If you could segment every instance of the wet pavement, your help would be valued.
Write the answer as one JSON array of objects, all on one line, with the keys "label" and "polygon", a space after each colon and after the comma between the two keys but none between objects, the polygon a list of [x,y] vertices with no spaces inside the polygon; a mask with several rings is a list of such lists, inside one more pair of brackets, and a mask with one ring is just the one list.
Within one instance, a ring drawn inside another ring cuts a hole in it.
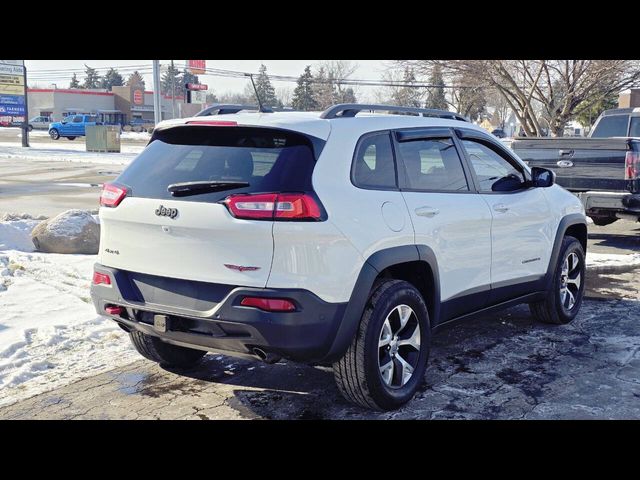
[{"label": "wet pavement", "polygon": [[[425,380],[415,399],[402,409],[394,412],[370,412],[346,403],[338,392],[330,369],[283,362],[271,365],[211,353],[197,369],[171,372],[145,360],[57,389],[0,409],[1,419],[408,419],[640,419],[640,303],[637,299],[638,271],[620,274],[594,275],[589,277],[588,296],[576,321],[564,326],[543,325],[534,321],[525,305],[448,327],[434,336],[430,361]],[[635,293],[627,288],[632,284],[636,286]],[[123,331],[121,341],[128,341]]]}]

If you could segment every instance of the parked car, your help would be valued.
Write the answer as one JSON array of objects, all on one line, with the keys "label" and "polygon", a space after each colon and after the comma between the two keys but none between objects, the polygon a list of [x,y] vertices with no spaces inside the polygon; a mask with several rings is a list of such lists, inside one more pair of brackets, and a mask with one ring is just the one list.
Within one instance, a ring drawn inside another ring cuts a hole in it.
[{"label": "parked car", "polygon": [[34,129],[43,130],[49,130],[49,125],[52,121],[50,117],[46,116],[38,116],[29,120],[29,131]]},{"label": "parked car", "polygon": [[[171,120],[158,124],[146,149],[111,183],[104,184],[100,207],[101,243],[90,292],[96,309],[128,331],[134,347],[146,358],[172,367],[193,367],[209,350],[256,357],[270,364],[282,358],[332,367],[338,387],[348,401],[370,409],[396,409],[411,399],[423,381],[433,331],[446,323],[525,302],[540,321],[555,324],[569,323],[580,310],[585,282],[586,219],[579,199],[555,184],[552,171],[529,167],[492,135],[450,112],[377,105],[342,104],[320,112],[241,113]],[[407,115],[364,113],[389,110]]]},{"label": "parked car", "polygon": [[587,213],[597,225],[608,225],[620,219],[636,221],[640,219],[640,137],[640,109],[614,109],[605,111],[597,120],[588,138],[570,137],[516,139],[511,146],[517,154],[531,165],[555,170],[558,183],[578,196],[582,201]]},{"label": "parked car", "polygon": [[497,137],[498,138],[506,138],[507,136],[507,135],[503,129],[495,129],[490,133],[493,135]]},{"label": "parked car", "polygon": [[70,140],[73,140],[77,137],[86,135],[85,128],[88,126],[98,124],[94,115],[69,115],[59,122],[52,122],[49,126],[49,134],[53,140],[57,140],[62,137],[65,137]]},{"label": "parked car", "polygon": [[154,122],[144,119],[138,118],[134,118],[128,123],[131,127],[131,131],[137,132],[141,132],[146,131],[154,126]]}]

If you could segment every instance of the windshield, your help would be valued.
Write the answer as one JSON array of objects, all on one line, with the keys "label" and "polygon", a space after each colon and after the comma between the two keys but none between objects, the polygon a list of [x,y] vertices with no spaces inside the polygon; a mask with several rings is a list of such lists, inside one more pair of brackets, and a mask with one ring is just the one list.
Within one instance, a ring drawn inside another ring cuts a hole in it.
[{"label": "windshield", "polygon": [[304,135],[274,129],[241,127],[189,127],[174,127],[165,131],[158,131],[148,146],[115,181],[130,188],[131,196],[164,199],[176,198],[167,190],[170,185],[192,182],[225,182],[237,187],[180,198],[185,201],[215,202],[235,193],[282,192],[306,192],[312,190],[311,177],[315,163],[311,141]]}]

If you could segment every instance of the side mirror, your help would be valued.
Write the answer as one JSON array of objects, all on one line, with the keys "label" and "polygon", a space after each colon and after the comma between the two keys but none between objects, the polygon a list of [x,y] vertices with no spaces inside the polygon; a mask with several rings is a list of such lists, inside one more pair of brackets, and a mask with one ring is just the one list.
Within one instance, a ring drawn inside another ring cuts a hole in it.
[{"label": "side mirror", "polygon": [[532,167],[531,171],[532,179],[532,183],[534,187],[541,187],[545,188],[554,185],[556,178],[556,174],[551,170],[539,167]]}]

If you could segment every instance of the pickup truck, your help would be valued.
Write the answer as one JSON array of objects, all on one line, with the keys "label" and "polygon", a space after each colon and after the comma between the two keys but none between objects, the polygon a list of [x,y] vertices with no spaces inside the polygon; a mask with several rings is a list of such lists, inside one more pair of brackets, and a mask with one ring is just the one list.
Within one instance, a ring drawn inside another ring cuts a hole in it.
[{"label": "pickup truck", "polygon": [[588,138],[567,137],[543,138],[515,138],[510,147],[530,166],[552,169],[556,175],[556,182],[579,197],[583,203],[587,215],[591,217],[596,225],[607,225],[621,219],[636,221],[640,220],[640,108],[624,108],[604,111],[597,120]]},{"label": "pickup truck", "polygon": [[50,123],[48,132],[52,139],[57,140],[62,137],[65,137],[72,141],[77,137],[86,135],[85,128],[87,126],[99,124],[95,115],[88,115],[82,114],[80,115],[71,115],[63,119],[62,121]]}]

